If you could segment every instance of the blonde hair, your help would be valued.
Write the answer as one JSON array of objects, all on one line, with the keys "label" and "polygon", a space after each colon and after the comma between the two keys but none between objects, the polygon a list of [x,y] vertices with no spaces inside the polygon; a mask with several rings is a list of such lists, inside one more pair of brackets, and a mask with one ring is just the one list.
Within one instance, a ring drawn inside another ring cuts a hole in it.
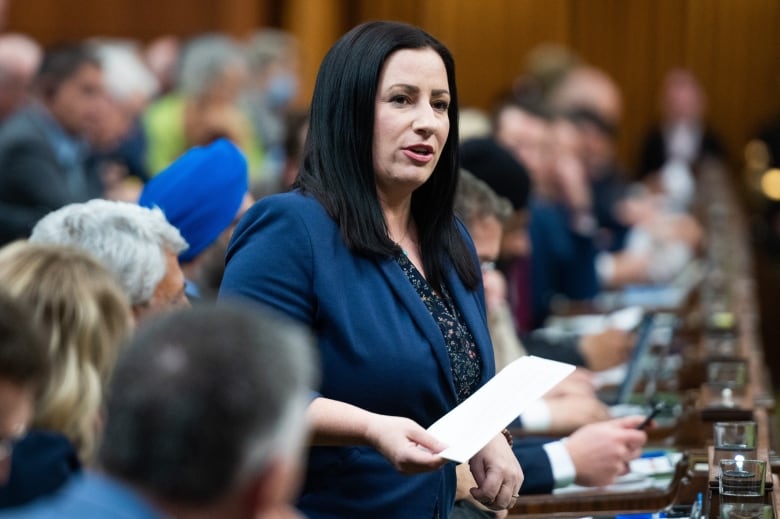
[{"label": "blonde hair", "polygon": [[25,303],[32,311],[36,327],[43,330],[52,366],[52,370],[36,409],[33,426],[63,433],[74,444],[83,462],[89,463],[96,445],[105,390],[122,342],[128,337],[132,326],[132,317],[128,299],[110,272],[88,253],[71,247],[18,241],[0,249],[0,282],[12,297]]}]

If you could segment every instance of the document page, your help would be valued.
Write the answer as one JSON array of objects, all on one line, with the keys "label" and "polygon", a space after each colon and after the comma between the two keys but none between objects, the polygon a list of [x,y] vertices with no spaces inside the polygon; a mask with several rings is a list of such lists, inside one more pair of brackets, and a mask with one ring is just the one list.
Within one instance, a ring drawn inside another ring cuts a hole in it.
[{"label": "document page", "polygon": [[528,405],[539,398],[575,370],[573,365],[527,355],[509,364],[481,388],[454,409],[430,426],[428,431],[449,447],[439,454],[449,460],[461,463],[466,462],[527,408]]}]

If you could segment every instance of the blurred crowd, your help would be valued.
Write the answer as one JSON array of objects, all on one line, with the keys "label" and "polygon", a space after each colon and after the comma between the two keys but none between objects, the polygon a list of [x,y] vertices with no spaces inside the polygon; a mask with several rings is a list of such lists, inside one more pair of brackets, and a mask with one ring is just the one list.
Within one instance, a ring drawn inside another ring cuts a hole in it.
[{"label": "blurred crowd", "polygon": [[[307,111],[299,107],[298,45],[290,33],[264,28],[243,41],[218,33],[183,40],[169,35],[147,43],[99,38],[45,50],[22,34],[0,34],[0,307],[0,394],[0,460],[4,465],[0,507],[18,506],[54,492],[88,466],[144,487],[147,496],[171,512],[203,508],[219,515],[252,499],[267,506],[268,517],[293,517],[287,506],[297,488],[306,388],[315,385],[308,336],[298,328],[238,308],[218,310],[208,304],[217,297],[232,230],[255,200],[293,187],[306,141]],[[619,86],[604,72],[565,49],[544,46],[531,55],[526,69],[489,110],[461,107],[461,174],[455,209],[471,235],[481,262],[488,321],[499,368],[526,353],[575,363],[580,369],[516,424],[531,433],[567,437],[538,448],[518,442],[512,447],[523,467],[543,463],[545,478],[527,477],[522,492],[548,492],[562,484],[605,485],[621,475],[628,446],[643,443],[633,421],[615,420],[596,394],[593,375],[626,362],[635,339],[629,332],[611,328],[592,335],[552,334],[546,328],[550,315],[575,309],[597,310],[600,296],[625,287],[671,283],[701,251],[704,236],[695,216],[697,174],[703,164],[726,160],[724,146],[706,119],[706,95],[690,70],[670,70],[662,83],[658,119],[642,141],[635,165],[620,164],[615,145],[625,107]],[[126,358],[119,351],[136,327],[161,314],[192,306],[196,309],[172,315],[133,340]],[[246,420],[209,414],[199,400],[226,400]],[[467,481],[458,487],[462,513],[494,515],[469,498]],[[188,395],[192,414],[167,416],[176,405],[165,394]],[[224,420],[224,430],[204,439],[186,432]],[[270,387],[222,383],[240,376],[268,378]],[[101,492],[102,479],[84,481],[73,492]],[[160,449],[146,452],[148,435],[159,439]],[[254,446],[247,438],[260,434],[266,443]],[[250,414],[251,403],[270,401]]]}]

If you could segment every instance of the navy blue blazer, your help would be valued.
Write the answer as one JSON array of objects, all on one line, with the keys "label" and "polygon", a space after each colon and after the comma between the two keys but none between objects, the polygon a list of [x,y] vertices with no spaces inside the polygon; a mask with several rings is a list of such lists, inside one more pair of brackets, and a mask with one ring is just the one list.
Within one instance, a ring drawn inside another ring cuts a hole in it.
[{"label": "navy blue blazer", "polygon": [[69,482],[69,480],[81,474],[81,464],[73,444],[63,435],[54,431],[32,430],[14,446],[8,479],[0,485],[0,509],[17,507],[55,493]]},{"label": "navy blue blazer", "polygon": [[[294,192],[268,197],[255,204],[238,225],[228,250],[226,269],[219,297],[240,296],[268,305],[311,327],[317,335],[322,371],[320,395],[382,414],[408,417],[426,428],[456,405],[456,396],[447,349],[440,329],[394,258],[371,258],[354,254],[345,246],[338,227],[314,198]],[[422,518],[447,517],[454,500],[455,474],[452,463],[432,473],[411,476],[399,474],[381,454],[367,446],[311,448],[306,478],[298,507],[311,518],[371,517],[376,519],[406,517]],[[475,340],[482,362],[482,384],[496,372],[486,320],[483,288],[471,292],[463,284],[452,267],[446,275],[447,285]],[[461,227],[465,239],[472,245],[465,228]]]},{"label": "navy blue blazer", "polygon": [[548,494],[552,492],[555,486],[555,482],[549,457],[543,447],[544,444],[554,440],[550,438],[532,437],[521,438],[515,438],[512,449],[524,472],[525,478],[520,490],[520,495],[541,494]]},{"label": "navy blue blazer", "polygon": [[592,237],[577,234],[570,228],[568,212],[563,206],[537,198],[531,200],[529,234],[532,249],[531,260],[531,290],[533,321],[533,329],[542,326],[550,312],[550,307],[554,296],[559,294],[573,300],[590,300],[596,296],[600,288],[595,266],[596,249]]}]

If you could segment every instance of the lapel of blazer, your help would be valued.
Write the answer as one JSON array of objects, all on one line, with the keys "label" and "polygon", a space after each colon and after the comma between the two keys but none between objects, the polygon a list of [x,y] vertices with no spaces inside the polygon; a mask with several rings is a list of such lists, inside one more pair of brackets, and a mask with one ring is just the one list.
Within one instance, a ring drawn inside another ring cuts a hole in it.
[{"label": "lapel of blazer", "polygon": [[448,396],[453,402],[457,398],[451,371],[449,356],[442,334],[437,324],[400,267],[393,258],[377,259],[380,270],[403,305],[412,317],[425,339],[429,344],[436,359],[448,382]]}]

